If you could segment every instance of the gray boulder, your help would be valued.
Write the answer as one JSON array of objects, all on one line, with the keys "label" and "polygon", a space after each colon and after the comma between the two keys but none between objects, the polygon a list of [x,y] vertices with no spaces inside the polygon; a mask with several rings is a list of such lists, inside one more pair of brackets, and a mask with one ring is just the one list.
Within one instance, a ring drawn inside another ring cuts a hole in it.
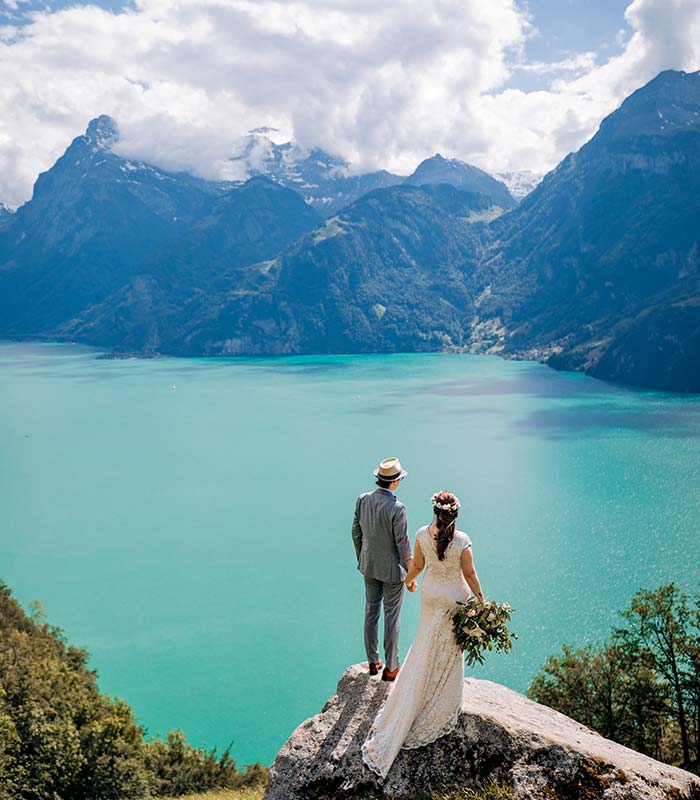
[{"label": "gray boulder", "polygon": [[342,800],[388,797],[398,800],[427,796],[433,791],[455,787],[476,787],[489,777],[509,782],[519,800],[700,800],[700,780],[693,774],[657,761],[607,739],[574,720],[511,689],[486,680],[466,678],[461,718],[455,731],[422,748],[400,751],[384,783],[363,765],[360,750],[376,715],[394,685],[369,676],[366,663],[350,666],[340,678],[336,694],[327,701],[321,712],[302,723],[291,735],[271,766],[269,786],[264,800]]}]

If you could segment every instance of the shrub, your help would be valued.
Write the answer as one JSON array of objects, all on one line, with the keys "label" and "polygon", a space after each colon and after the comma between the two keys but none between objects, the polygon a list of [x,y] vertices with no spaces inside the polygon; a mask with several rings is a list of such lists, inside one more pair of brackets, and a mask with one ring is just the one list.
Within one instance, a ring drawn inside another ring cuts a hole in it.
[{"label": "shrub", "polygon": [[68,644],[61,630],[46,623],[40,604],[33,603],[28,616],[14,600],[8,587],[0,581],[0,800],[112,800],[199,791],[213,788],[261,785],[266,779],[266,769],[257,763],[240,773],[228,750],[220,756],[190,746],[181,732],[168,733],[166,741],[145,741],[143,731],[127,702],[100,694],[95,671],[87,668],[87,652]]}]

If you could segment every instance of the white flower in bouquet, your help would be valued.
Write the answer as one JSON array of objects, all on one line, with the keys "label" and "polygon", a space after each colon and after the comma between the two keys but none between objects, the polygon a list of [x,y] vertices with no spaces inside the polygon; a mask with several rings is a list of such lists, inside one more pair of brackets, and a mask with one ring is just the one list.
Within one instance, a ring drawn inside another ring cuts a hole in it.
[{"label": "white flower in bouquet", "polygon": [[485,605],[479,603],[472,597],[466,602],[459,602],[457,609],[452,613],[453,630],[456,644],[465,652],[466,665],[470,666],[477,663],[483,663],[486,652],[495,652],[506,653],[511,650],[516,634],[510,631],[506,623],[510,618],[511,605],[505,603],[499,604],[494,600]]}]

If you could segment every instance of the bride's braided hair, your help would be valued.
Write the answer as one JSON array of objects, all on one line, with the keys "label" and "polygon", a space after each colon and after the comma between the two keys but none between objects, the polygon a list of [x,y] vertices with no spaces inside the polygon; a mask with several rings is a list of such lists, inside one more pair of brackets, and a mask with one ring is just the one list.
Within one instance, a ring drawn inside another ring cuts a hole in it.
[{"label": "bride's braided hair", "polygon": [[459,513],[460,503],[457,497],[452,493],[448,491],[442,491],[432,495],[433,510],[436,518],[437,532],[436,542],[438,559],[444,560],[446,549],[454,537],[456,528],[455,523],[457,517]]}]

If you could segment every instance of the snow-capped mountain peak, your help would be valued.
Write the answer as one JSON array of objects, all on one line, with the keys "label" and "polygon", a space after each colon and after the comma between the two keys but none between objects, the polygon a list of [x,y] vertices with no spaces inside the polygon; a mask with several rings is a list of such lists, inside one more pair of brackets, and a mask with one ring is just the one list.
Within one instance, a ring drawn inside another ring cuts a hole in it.
[{"label": "snow-capped mountain peak", "polygon": [[86,131],[85,137],[90,144],[99,149],[104,150],[111,150],[119,139],[119,128],[117,122],[111,117],[107,115],[102,115],[90,121]]},{"label": "snow-capped mountain peak", "polygon": [[521,170],[519,171],[509,171],[498,173],[494,173],[494,177],[505,183],[513,197],[520,201],[534,189],[542,180],[544,174],[529,170]]},{"label": "snow-capped mountain peak", "polygon": [[[302,194],[308,204],[318,209],[325,215],[332,214],[367,190],[363,179],[367,176],[349,176],[349,165],[344,159],[330,154],[319,148],[308,149],[293,141],[279,141],[282,133],[276,129],[263,127],[251,130],[238,150],[229,160],[241,163],[248,177],[261,175]],[[370,188],[375,188],[379,185],[390,185],[400,180],[381,181],[376,185],[376,180],[373,176]]]}]

